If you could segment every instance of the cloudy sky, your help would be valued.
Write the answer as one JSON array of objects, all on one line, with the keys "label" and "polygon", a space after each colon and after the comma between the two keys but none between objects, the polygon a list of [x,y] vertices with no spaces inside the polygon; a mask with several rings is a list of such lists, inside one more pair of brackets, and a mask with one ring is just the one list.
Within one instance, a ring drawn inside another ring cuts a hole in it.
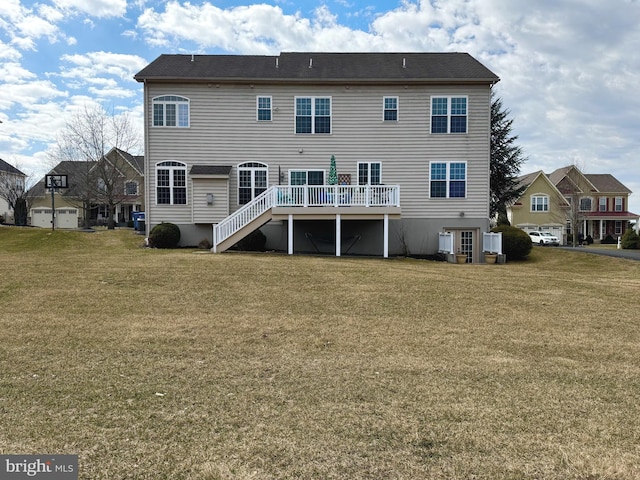
[{"label": "cloudy sky", "polygon": [[131,77],[161,53],[189,53],[276,54],[283,51],[328,51],[469,52],[502,78],[495,89],[514,120],[513,131],[527,158],[522,173],[576,164],[587,173],[612,173],[635,193],[631,196],[630,210],[640,215],[640,0],[363,0],[330,0],[320,1],[266,0],[261,3],[247,1],[183,0],[0,0],[0,130],[0,158],[39,178],[52,164],[47,153],[61,129],[77,109],[98,101],[110,109],[128,111],[142,129],[142,87]]}]

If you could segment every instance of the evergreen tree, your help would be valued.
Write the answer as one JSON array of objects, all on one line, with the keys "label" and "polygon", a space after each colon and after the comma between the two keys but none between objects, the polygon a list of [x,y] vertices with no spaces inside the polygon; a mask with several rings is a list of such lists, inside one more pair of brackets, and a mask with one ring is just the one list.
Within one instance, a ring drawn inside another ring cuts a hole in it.
[{"label": "evergreen tree", "polygon": [[497,214],[506,214],[506,206],[517,199],[523,191],[525,187],[519,187],[516,179],[520,172],[520,167],[525,160],[521,148],[514,144],[518,137],[511,134],[513,120],[508,118],[510,112],[503,109],[502,100],[496,97],[492,90],[490,151],[490,217],[493,218]]}]

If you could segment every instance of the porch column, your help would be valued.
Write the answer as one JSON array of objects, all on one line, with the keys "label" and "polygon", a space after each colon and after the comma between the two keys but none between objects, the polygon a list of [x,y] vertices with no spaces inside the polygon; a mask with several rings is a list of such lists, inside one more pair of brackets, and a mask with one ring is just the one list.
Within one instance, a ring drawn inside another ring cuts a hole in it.
[{"label": "porch column", "polygon": [[389,228],[389,219],[388,214],[384,214],[383,223],[383,238],[384,236],[383,243],[384,241],[383,250],[383,256],[384,258],[388,258],[388,252],[389,246],[388,242]]},{"label": "porch column", "polygon": [[605,221],[601,219],[600,222],[600,230],[599,228],[600,234],[600,240],[603,240],[604,238],[604,234],[603,230],[604,230]]},{"label": "porch column", "polygon": [[294,233],[293,224],[293,215],[289,213],[288,218],[288,253],[289,255],[293,255],[294,250],[293,249],[293,237],[294,239],[293,231]]},{"label": "porch column", "polygon": [[217,243],[216,228],[216,224],[213,224],[212,227],[213,232],[212,233],[212,237],[213,245],[212,249],[213,253],[217,253]]},{"label": "porch column", "polygon": [[341,256],[341,216],[340,214],[336,214],[336,256],[339,257]]}]

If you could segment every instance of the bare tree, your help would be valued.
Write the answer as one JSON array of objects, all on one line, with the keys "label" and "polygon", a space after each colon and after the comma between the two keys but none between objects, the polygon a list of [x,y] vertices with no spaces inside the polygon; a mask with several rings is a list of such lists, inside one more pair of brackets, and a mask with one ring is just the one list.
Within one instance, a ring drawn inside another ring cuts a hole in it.
[{"label": "bare tree", "polygon": [[28,186],[31,182],[31,176],[22,176],[4,172],[0,172],[0,197],[6,201],[9,207],[13,211],[14,221],[15,225],[22,226],[27,224],[29,205],[27,194]]},{"label": "bare tree", "polygon": [[140,140],[127,113],[116,114],[110,113],[100,106],[94,107],[85,106],[66,123],[66,127],[59,136],[51,159],[58,162],[67,161],[75,162],[73,179],[64,195],[69,202],[84,210],[85,227],[89,227],[91,208],[97,205],[105,205],[107,210],[108,228],[115,228],[114,214],[115,206],[124,199],[126,177],[124,173],[126,161],[121,155],[105,156],[112,149],[128,152],[139,149]]},{"label": "bare tree", "polygon": [[575,165],[567,167],[563,178],[558,183],[556,186],[568,203],[563,202],[565,206],[564,210],[566,219],[570,226],[572,235],[572,246],[575,247],[579,244],[579,237],[581,225],[587,217],[587,212],[591,211],[593,206],[588,202],[592,201],[591,194],[594,187],[583,174],[577,166]]}]

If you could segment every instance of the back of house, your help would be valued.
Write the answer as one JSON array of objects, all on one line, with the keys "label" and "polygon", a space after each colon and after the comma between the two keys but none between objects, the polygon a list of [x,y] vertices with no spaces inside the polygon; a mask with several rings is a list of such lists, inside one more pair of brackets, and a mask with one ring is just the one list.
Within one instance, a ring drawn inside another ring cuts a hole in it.
[{"label": "back of house", "polygon": [[481,233],[489,229],[489,177],[491,86],[500,79],[467,53],[316,53],[285,53],[275,56],[213,55],[161,55],[134,77],[144,84],[145,128],[145,195],[147,230],[164,221],[179,225],[182,245],[196,245],[206,240],[214,245],[214,251],[222,251],[258,228],[265,234],[267,249],[295,252],[318,252],[376,255],[431,255],[438,251],[438,232],[455,231],[458,250],[468,253],[470,261],[480,261]]}]

